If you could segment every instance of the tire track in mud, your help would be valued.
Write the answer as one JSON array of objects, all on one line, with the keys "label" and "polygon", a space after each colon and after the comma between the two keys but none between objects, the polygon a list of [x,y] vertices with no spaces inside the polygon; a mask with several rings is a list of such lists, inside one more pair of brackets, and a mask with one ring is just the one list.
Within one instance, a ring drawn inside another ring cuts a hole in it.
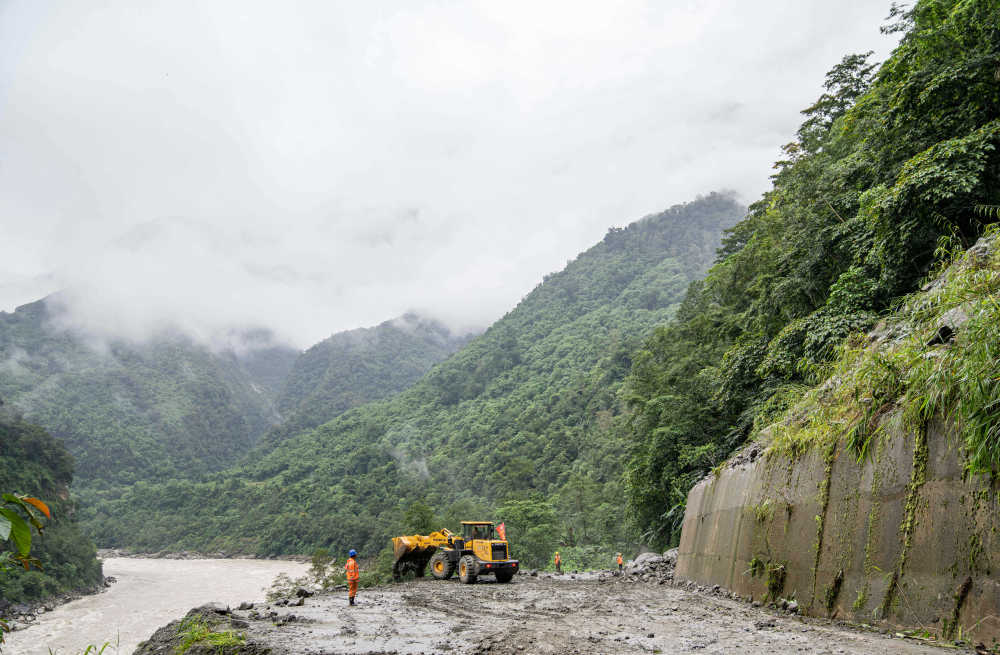
[{"label": "tire track in mud", "polygon": [[544,575],[537,577],[521,575],[508,585],[485,582],[470,586],[451,581],[420,580],[360,592],[356,607],[349,607],[341,594],[310,597],[303,606],[286,608],[295,616],[290,621],[265,615],[257,618],[239,611],[235,614],[249,621],[248,638],[271,647],[273,652],[318,655],[416,655],[434,653],[449,655],[605,655],[611,653],[688,653],[702,655],[739,652],[812,653],[819,655],[943,655],[940,647],[840,626],[828,621],[779,614],[725,598],[668,585],[632,584],[609,578],[572,579]]}]

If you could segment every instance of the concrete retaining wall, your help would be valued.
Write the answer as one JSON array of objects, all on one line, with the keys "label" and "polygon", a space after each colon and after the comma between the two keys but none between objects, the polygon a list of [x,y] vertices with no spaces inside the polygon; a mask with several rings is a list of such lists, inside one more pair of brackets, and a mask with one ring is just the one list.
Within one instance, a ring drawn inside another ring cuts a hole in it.
[{"label": "concrete retaining wall", "polygon": [[764,600],[770,583],[774,595],[796,598],[806,613],[865,622],[882,621],[897,629],[918,628],[949,638],[961,637],[990,645],[1000,641],[1000,552],[998,484],[982,476],[966,479],[953,432],[941,424],[931,424],[922,435],[905,434],[901,429],[890,430],[862,465],[839,443],[811,452],[794,461],[779,457],[769,459],[746,452],[718,474],[702,481],[689,493],[675,575],[704,584],[717,584],[745,596]]}]

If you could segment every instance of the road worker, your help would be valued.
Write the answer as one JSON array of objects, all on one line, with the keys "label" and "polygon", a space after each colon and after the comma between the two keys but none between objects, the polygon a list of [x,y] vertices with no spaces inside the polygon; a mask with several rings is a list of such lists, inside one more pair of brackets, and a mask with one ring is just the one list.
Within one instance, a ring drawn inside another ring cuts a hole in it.
[{"label": "road worker", "polygon": [[621,552],[619,552],[616,557],[616,561],[618,566],[619,573],[621,573],[623,569],[623,557]]},{"label": "road worker", "polygon": [[554,558],[554,562],[557,573],[561,573],[561,558],[560,553],[556,550]]},{"label": "road worker", "polygon": [[349,587],[349,603],[351,606],[355,605],[355,597],[357,593],[359,576],[359,566],[356,557],[358,552],[352,548],[349,552],[349,557],[344,567]]}]

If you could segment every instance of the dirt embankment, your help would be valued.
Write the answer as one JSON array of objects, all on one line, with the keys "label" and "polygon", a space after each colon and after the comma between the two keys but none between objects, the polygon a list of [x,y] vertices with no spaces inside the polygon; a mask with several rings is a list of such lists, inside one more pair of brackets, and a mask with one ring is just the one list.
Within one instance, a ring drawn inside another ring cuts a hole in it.
[{"label": "dirt embankment", "polygon": [[509,585],[486,580],[471,586],[428,579],[361,591],[356,607],[348,607],[344,591],[293,600],[291,606],[273,604],[232,611],[229,622],[219,627],[245,633],[248,646],[232,653],[295,653],[321,655],[455,654],[460,655],[658,653],[802,653],[864,655],[876,653],[942,655],[943,649],[918,641],[854,629],[825,620],[810,619],[753,606],[718,593],[704,592],[673,585],[662,576],[618,576],[593,574],[519,576]]}]

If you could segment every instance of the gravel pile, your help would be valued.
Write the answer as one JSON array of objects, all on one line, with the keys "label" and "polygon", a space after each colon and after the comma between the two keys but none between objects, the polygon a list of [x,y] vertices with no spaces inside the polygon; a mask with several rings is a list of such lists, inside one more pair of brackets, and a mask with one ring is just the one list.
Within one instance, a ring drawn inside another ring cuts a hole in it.
[{"label": "gravel pile", "polygon": [[677,559],[677,548],[661,553],[642,553],[633,560],[628,562],[621,573],[611,570],[610,574],[602,574],[601,579],[605,581],[620,581],[628,583],[666,584],[672,582],[674,578],[674,571]]}]

